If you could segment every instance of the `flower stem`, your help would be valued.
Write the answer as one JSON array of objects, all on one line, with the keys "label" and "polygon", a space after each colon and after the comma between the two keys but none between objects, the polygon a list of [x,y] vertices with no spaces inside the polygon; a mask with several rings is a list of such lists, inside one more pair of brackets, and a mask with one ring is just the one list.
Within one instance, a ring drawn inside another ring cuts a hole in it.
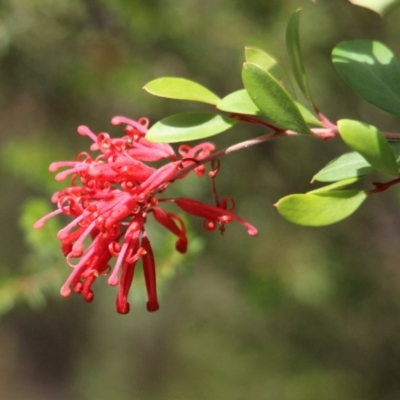
[{"label": "flower stem", "polygon": [[284,136],[290,135],[292,133],[287,133],[284,131],[279,131],[277,132],[265,134],[256,138],[248,140],[238,143],[216,152],[209,155],[209,156],[202,159],[180,170],[174,175],[173,179],[176,179],[183,175],[184,175],[200,165],[203,165],[211,161],[215,160],[220,159],[225,156],[231,154],[240,150],[248,148],[259,144],[265,142],[270,141],[279,137]]}]

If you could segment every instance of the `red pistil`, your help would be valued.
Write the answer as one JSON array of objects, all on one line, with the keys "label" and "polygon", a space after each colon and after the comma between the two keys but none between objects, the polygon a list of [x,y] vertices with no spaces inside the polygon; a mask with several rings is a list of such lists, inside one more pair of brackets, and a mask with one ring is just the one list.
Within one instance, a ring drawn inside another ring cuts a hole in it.
[{"label": "red pistil", "polygon": [[223,225],[231,222],[234,220],[236,220],[246,227],[249,235],[252,236],[256,236],[258,233],[257,229],[252,225],[232,212],[219,207],[208,205],[199,201],[187,198],[176,198],[174,199],[165,199],[165,201],[173,202],[178,205],[181,209],[189,214],[197,216],[204,218],[209,222],[217,222]]}]

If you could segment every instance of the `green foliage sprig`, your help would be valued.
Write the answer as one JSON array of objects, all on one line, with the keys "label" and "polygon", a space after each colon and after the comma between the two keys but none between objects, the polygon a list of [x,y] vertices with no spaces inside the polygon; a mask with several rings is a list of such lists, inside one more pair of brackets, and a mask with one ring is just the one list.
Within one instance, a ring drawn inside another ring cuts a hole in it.
[{"label": "green foliage sprig", "polygon": [[[173,99],[202,102],[215,108],[211,110],[179,113],[165,118],[153,125],[147,135],[148,140],[156,142],[175,142],[195,140],[220,134],[238,124],[248,123],[262,125],[269,133],[258,138],[234,145],[235,151],[279,137],[309,135],[325,141],[339,137],[352,151],[337,157],[314,175],[313,181],[326,182],[331,184],[303,194],[291,194],[279,200],[275,205],[279,213],[289,221],[302,225],[317,226],[328,225],[340,221],[354,213],[370,195],[387,189],[398,182],[397,178],[389,184],[377,183],[369,190],[348,187],[358,183],[364,177],[379,173],[394,177],[399,177],[400,153],[400,134],[383,132],[376,127],[363,122],[344,118],[333,124],[316,106],[310,90],[301,52],[299,27],[301,10],[297,10],[288,21],[286,32],[286,47],[292,74],[298,87],[309,103],[307,107],[298,102],[293,94],[287,88],[289,84],[277,62],[271,55],[258,49],[246,48],[242,74],[243,88],[221,98],[207,88],[191,80],[169,77],[156,79],[145,85],[144,89],[152,95]],[[400,117],[400,64],[391,50],[382,43],[368,40],[355,40],[340,43],[332,50],[332,62],[341,77],[365,100],[384,111]],[[353,3],[370,9],[382,15],[400,2],[396,1],[353,1]],[[205,162],[232,152],[230,148],[209,157]]]}]

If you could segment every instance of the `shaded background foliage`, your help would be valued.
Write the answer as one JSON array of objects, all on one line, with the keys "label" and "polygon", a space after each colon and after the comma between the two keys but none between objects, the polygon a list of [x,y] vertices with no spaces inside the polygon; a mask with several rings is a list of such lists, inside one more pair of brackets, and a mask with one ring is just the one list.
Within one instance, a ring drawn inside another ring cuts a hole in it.
[{"label": "shaded background foliage", "polygon": [[[75,133],[76,125],[85,124],[97,131],[119,132],[108,123],[114,114],[138,118],[146,114],[153,121],[173,113],[198,106],[151,97],[139,89],[148,81],[159,76],[182,76],[197,80],[222,95],[241,87],[240,74],[245,44],[265,49],[288,66],[284,50],[284,30],[288,17],[299,5],[307,6],[302,16],[302,44],[312,91],[319,106],[333,120],[344,117],[362,119],[389,131],[398,131],[398,119],[371,107],[348,89],[335,72],[329,60],[332,47],[342,39],[379,39],[400,55],[400,9],[382,19],[367,10],[351,6],[345,1],[320,1],[312,5],[309,1],[171,0],[4,0],[0,5],[0,133],[1,146],[0,243],[0,306],[4,314],[0,327],[0,397],[7,399],[141,399],[277,399],[281,400],[346,399],[398,399],[400,395],[400,301],[398,189],[372,198],[350,219],[330,227],[315,229],[294,226],[279,218],[271,204],[287,193],[307,190],[311,175],[345,148],[339,141],[324,143],[308,138],[290,138],[243,151],[224,159],[217,180],[221,194],[236,198],[239,213],[259,227],[259,237],[249,238],[241,226],[230,225],[224,235],[203,233],[199,221],[192,220],[192,257],[171,259],[171,239],[153,231],[162,276],[175,275],[164,283],[161,310],[153,314],[146,313],[140,295],[128,317],[115,314],[113,289],[97,283],[95,301],[89,306],[76,297],[61,301],[57,290],[69,271],[60,255],[54,233],[62,221],[52,221],[42,232],[31,232],[33,220],[46,211],[48,195],[58,187],[46,168],[55,159],[70,159],[89,142]],[[214,139],[220,147],[261,134],[260,128],[240,126]],[[177,185],[176,192],[211,199],[208,183],[194,180]]]}]

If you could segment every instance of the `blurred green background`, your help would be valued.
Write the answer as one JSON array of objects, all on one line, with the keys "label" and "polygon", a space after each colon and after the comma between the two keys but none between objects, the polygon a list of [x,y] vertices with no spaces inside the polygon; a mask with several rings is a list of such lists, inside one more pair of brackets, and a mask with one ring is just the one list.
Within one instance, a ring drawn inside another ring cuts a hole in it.
[{"label": "blurred green background", "polygon": [[[88,306],[78,295],[63,300],[57,292],[69,272],[53,234],[62,221],[54,221],[39,232],[31,232],[32,223],[49,208],[49,195],[60,187],[46,169],[52,160],[75,158],[77,151],[85,150],[90,142],[76,134],[76,125],[87,124],[95,131],[122,132],[108,122],[114,115],[147,116],[154,121],[170,114],[200,106],[151,97],[140,88],[151,79],[163,76],[184,76],[198,81],[222,95],[241,88],[240,74],[244,45],[259,47],[276,56],[284,67],[289,66],[284,47],[285,24],[293,10],[304,5],[301,23],[302,45],[311,87],[318,105],[332,121],[345,117],[362,119],[388,131],[399,131],[399,120],[366,104],[342,82],[330,63],[330,51],[340,40],[381,39],[400,56],[400,9],[382,19],[368,10],[349,5],[346,0],[297,1],[293,0],[3,0],[0,5],[0,124],[2,189],[0,196],[0,309],[3,313],[0,328],[0,399],[14,400],[199,399],[337,400],[398,400],[400,396],[400,312],[399,191],[395,189],[370,199],[356,215],[334,226],[317,229],[294,226],[281,219],[271,205],[283,195],[308,190],[311,175],[346,148],[338,141],[324,143],[310,138],[290,138],[243,151],[224,159],[217,179],[220,195],[235,197],[239,214],[259,227],[259,237],[249,238],[242,226],[231,224],[223,235],[203,232],[200,220],[190,219],[192,254],[182,258],[170,253],[174,240],[162,232],[152,232],[162,285],[161,310],[152,314],[146,313],[139,284],[133,291],[131,313],[124,317],[115,313],[115,288],[108,287],[105,281],[96,283],[96,300]],[[262,134],[261,128],[238,126],[214,139],[219,148]],[[205,201],[212,201],[208,180],[194,180],[178,184],[174,193],[196,196]]]}]

